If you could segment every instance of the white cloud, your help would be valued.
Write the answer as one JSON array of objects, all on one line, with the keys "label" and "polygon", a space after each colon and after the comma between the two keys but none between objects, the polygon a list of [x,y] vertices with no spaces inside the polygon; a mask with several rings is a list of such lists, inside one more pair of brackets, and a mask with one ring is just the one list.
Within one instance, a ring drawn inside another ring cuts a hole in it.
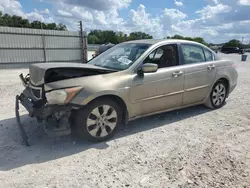
[{"label": "white cloud", "polygon": [[187,15],[180,11],[176,9],[169,9],[165,8],[163,11],[163,14],[161,16],[161,24],[163,25],[163,29],[164,37],[166,36],[173,35],[180,32],[183,29],[178,27],[178,24],[183,23],[184,23],[184,19],[187,18]]},{"label": "white cloud", "polygon": [[67,12],[62,10],[58,10],[57,13],[61,16],[70,17],[74,16],[69,12]]},{"label": "white cloud", "polygon": [[130,18],[126,23],[125,27],[130,29],[128,30],[135,31],[142,31],[148,33],[152,35],[156,38],[162,38],[169,35],[176,34],[173,32],[177,32],[178,28],[174,26],[178,23],[181,23],[186,17],[187,19],[187,15],[176,9],[170,9],[166,8],[160,12],[162,14],[154,16],[147,12],[146,7],[143,5],[139,5],[139,6],[136,11],[132,9],[130,12]]},{"label": "white cloud", "polygon": [[[69,23],[73,21],[72,20],[78,21],[81,20],[84,22],[88,22],[93,20],[93,16],[92,12],[94,11],[91,12],[85,8],[83,7],[73,5],[69,5],[62,2],[60,2],[53,5],[56,7],[57,13],[55,16],[58,20],[62,21],[65,19],[69,18],[71,19],[70,21],[68,20]],[[67,21],[66,19],[65,21]]]},{"label": "white cloud", "polygon": [[47,16],[50,12],[48,8],[45,9],[40,11],[35,8],[34,11],[34,12],[42,14],[47,14]]},{"label": "white cloud", "polygon": [[15,0],[0,0],[0,8],[2,12],[7,13],[12,15],[13,14],[20,16],[24,16],[24,14],[22,10],[22,6],[19,1]]},{"label": "white cloud", "polygon": [[42,14],[49,14],[50,13],[48,8],[45,9],[39,12]]},{"label": "white cloud", "polygon": [[36,12],[33,12],[25,14],[25,16],[28,20],[35,21],[39,21],[44,22],[45,20],[43,16],[43,15],[40,14]]},{"label": "white cloud", "polygon": [[239,0],[238,4],[239,3],[241,5],[243,5],[250,6],[250,0]]},{"label": "white cloud", "polygon": [[163,26],[161,22],[161,18],[158,16],[154,17],[150,14],[146,12],[146,8],[145,6],[141,4],[137,9],[138,10],[133,10],[133,8],[130,12],[130,20],[127,21],[127,23],[126,27],[128,27],[130,31],[141,31],[146,32],[150,34],[152,34],[154,33],[156,37],[159,37],[161,34],[162,36]]},{"label": "white cloud", "polygon": [[175,5],[178,6],[183,6],[183,2],[175,0]]},{"label": "white cloud", "polygon": [[[48,14],[50,13],[48,9],[47,8],[43,10],[39,11],[36,9],[35,8],[33,12],[26,13],[23,11],[22,6],[19,1],[15,0],[0,0],[0,9],[3,13],[7,13],[11,15],[17,15],[29,20],[34,21],[50,22],[54,19]],[[47,16],[45,19],[44,15],[48,15]]]},{"label": "white cloud", "polygon": [[[92,29],[107,29],[129,33],[133,31],[140,31],[145,32],[154,36],[154,38],[162,38],[170,35],[179,34],[186,36],[198,36],[203,37],[210,42],[220,43],[233,38],[234,36],[237,40],[240,36],[244,36],[246,40],[250,38],[250,26],[249,19],[250,21],[249,6],[250,0],[236,0],[232,1],[224,0],[206,0],[208,5],[199,10],[196,11],[195,18],[189,19],[188,15],[177,9],[162,7],[155,16],[148,11],[148,8],[141,4],[136,8],[128,10],[129,14],[126,20],[120,14],[120,9],[128,8],[132,0],[93,0],[89,1],[71,0],[60,0],[46,1],[46,3],[50,3],[54,7],[50,9],[36,10],[36,9],[32,12],[24,12],[22,6],[18,0],[0,0],[0,10],[5,13],[18,15],[31,20],[38,20],[46,22],[53,22],[66,24],[69,30],[78,30],[78,21],[82,19],[84,30],[88,31]],[[175,0],[176,5],[183,5],[182,0]]]},{"label": "white cloud", "polygon": [[165,8],[163,12],[163,16],[166,17],[171,20],[175,22],[178,21],[185,19],[187,16],[187,15],[176,9],[169,9]]},{"label": "white cloud", "polygon": [[83,21],[83,26],[86,31],[88,31],[92,29],[110,29],[119,30],[122,26],[124,24],[124,20],[119,16],[118,11],[117,9],[105,10],[107,11],[94,10],[90,8],[81,6],[77,6],[73,4],[67,4],[63,2],[56,2],[54,5],[56,11],[55,18],[57,22],[61,22],[66,24],[68,26],[69,30],[75,30],[79,29],[78,26],[78,21],[81,20]]},{"label": "white cloud", "polygon": [[89,8],[96,10],[103,11],[111,10],[114,9],[127,8],[132,1],[133,0],[55,0],[58,2],[62,2],[69,5],[79,6]]},{"label": "white cloud", "polygon": [[214,4],[219,4],[219,0],[212,0]]},{"label": "white cloud", "polygon": [[232,8],[230,6],[222,4],[218,4],[215,6],[211,6],[209,5],[205,7],[201,10],[196,11],[195,13],[200,14],[202,19],[207,19],[213,17],[217,14],[228,12],[232,10]]}]

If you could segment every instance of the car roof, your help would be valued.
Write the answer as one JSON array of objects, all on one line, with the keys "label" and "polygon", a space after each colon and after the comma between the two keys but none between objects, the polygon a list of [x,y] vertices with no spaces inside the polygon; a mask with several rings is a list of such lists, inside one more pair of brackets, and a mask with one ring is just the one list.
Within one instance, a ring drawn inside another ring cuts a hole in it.
[{"label": "car roof", "polygon": [[124,42],[127,43],[134,43],[149,44],[151,45],[163,42],[170,43],[183,43],[196,44],[201,45],[201,43],[196,42],[187,40],[173,39],[143,39],[139,40],[135,40]]}]

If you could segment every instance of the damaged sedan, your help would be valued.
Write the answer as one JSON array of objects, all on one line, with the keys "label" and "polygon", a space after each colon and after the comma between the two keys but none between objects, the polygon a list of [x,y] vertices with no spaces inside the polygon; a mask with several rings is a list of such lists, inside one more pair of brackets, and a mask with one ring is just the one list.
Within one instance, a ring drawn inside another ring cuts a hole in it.
[{"label": "damaged sedan", "polygon": [[238,75],[233,62],[226,60],[222,60],[215,52],[203,45],[195,42],[176,40],[157,40],[151,39],[126,42],[114,46],[91,60],[85,64],[75,63],[42,63],[30,65],[29,72],[26,76],[20,75],[20,78],[25,88],[21,94],[16,97],[16,117],[24,140],[27,145],[29,145],[25,131],[25,127],[21,123],[18,110],[20,102],[25,107],[31,117],[35,117],[42,124],[44,131],[48,134],[57,136],[70,134],[73,127],[84,138],[93,141],[103,141],[111,138],[121,125],[127,124],[128,121],[139,118],[172,110],[200,104],[204,104],[214,109],[222,107],[225,103],[226,99],[236,86]]}]

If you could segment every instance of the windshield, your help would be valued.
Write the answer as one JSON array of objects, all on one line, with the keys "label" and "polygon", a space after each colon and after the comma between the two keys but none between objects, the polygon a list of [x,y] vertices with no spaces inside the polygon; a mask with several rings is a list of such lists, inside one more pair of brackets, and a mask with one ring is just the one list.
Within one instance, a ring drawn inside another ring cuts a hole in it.
[{"label": "windshield", "polygon": [[123,43],[115,46],[109,49],[101,54],[95,58],[89,61],[88,64],[92,64],[93,65],[111,69],[118,70],[124,70],[131,66],[149,47],[151,45],[147,44],[129,43]]}]

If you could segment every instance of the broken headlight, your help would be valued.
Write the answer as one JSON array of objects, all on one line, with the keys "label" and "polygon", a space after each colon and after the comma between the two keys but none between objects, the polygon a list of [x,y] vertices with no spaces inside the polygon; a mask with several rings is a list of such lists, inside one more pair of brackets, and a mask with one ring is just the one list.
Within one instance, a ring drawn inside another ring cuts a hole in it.
[{"label": "broken headlight", "polygon": [[72,88],[68,88],[56,90],[54,90],[45,94],[46,96],[46,97],[48,104],[66,104],[70,102],[73,98],[82,88],[80,87],[74,87]]}]

